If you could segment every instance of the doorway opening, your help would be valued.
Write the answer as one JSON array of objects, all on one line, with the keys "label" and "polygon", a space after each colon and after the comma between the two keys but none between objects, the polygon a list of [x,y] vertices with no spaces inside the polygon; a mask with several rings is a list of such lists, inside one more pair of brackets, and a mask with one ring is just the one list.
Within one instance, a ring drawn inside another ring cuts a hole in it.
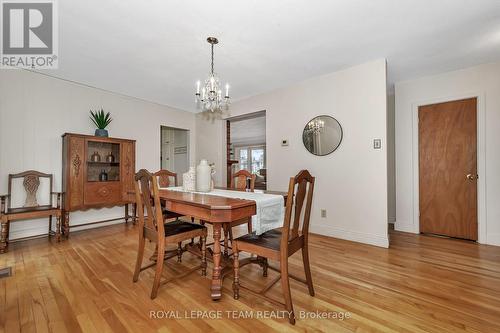
[{"label": "doorway opening", "polygon": [[227,150],[227,186],[230,186],[232,174],[240,170],[246,170],[256,175],[255,188],[264,190],[267,189],[267,169],[266,146],[266,114],[265,110],[241,116],[230,118],[226,120]]},{"label": "doorway opening", "polygon": [[459,100],[421,106],[418,109],[419,198],[419,214],[420,232],[424,233],[478,241],[478,222],[477,169],[477,97]]},{"label": "doorway opening", "polygon": [[182,185],[182,176],[179,176],[186,172],[189,168],[190,163],[189,158],[189,130],[174,128],[173,127],[161,126],[160,131],[161,131],[160,140],[161,140],[160,165],[161,169],[169,170],[178,174],[178,178],[179,185]]}]

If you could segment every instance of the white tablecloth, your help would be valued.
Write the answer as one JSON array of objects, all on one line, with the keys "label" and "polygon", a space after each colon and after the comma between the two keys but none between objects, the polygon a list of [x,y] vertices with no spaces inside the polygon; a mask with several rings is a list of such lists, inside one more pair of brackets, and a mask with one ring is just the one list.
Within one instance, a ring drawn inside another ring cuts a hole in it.
[{"label": "white tablecloth", "polygon": [[[239,199],[252,200],[256,202],[256,215],[252,216],[252,230],[258,235],[270,230],[278,228],[283,226],[284,216],[285,211],[284,204],[284,197],[281,195],[277,195],[254,192],[234,191],[230,190],[214,189],[213,191],[205,193],[199,192],[189,192],[192,193],[196,193],[219,196]],[[169,187],[160,189],[164,189],[183,192],[183,187]]]}]

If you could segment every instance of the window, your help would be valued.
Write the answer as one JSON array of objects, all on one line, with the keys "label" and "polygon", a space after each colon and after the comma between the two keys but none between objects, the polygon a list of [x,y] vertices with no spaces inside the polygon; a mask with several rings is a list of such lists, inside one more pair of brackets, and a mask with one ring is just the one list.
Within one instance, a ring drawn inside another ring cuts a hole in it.
[{"label": "window", "polygon": [[241,150],[240,148],[239,153],[239,160],[240,170],[243,169],[247,169],[248,159],[248,150],[246,149]]},{"label": "window", "polygon": [[251,153],[251,164],[250,171],[253,173],[257,173],[260,169],[264,168],[265,151],[264,148],[252,148],[250,149]]},{"label": "window", "polygon": [[236,151],[239,163],[239,169],[242,170],[244,169],[252,173],[258,173],[259,170],[265,168],[265,146],[251,146],[249,147],[240,147],[236,148]]}]

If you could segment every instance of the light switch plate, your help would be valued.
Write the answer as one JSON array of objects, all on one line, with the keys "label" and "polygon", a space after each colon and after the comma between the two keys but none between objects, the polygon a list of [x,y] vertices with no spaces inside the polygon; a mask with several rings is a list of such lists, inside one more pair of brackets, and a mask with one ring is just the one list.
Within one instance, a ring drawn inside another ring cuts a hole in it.
[{"label": "light switch plate", "polygon": [[381,149],[381,139],[374,139],[373,142],[373,148],[376,149]]},{"label": "light switch plate", "polygon": [[288,139],[282,139],[281,142],[281,146],[288,146],[289,144]]}]

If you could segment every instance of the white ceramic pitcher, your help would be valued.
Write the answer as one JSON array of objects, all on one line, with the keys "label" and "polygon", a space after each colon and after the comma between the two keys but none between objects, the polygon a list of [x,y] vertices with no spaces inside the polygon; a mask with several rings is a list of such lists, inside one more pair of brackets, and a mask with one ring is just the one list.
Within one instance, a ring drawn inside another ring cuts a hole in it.
[{"label": "white ceramic pitcher", "polygon": [[202,159],[196,169],[196,190],[199,192],[209,192],[211,189],[211,170],[212,170],[206,159]]}]

